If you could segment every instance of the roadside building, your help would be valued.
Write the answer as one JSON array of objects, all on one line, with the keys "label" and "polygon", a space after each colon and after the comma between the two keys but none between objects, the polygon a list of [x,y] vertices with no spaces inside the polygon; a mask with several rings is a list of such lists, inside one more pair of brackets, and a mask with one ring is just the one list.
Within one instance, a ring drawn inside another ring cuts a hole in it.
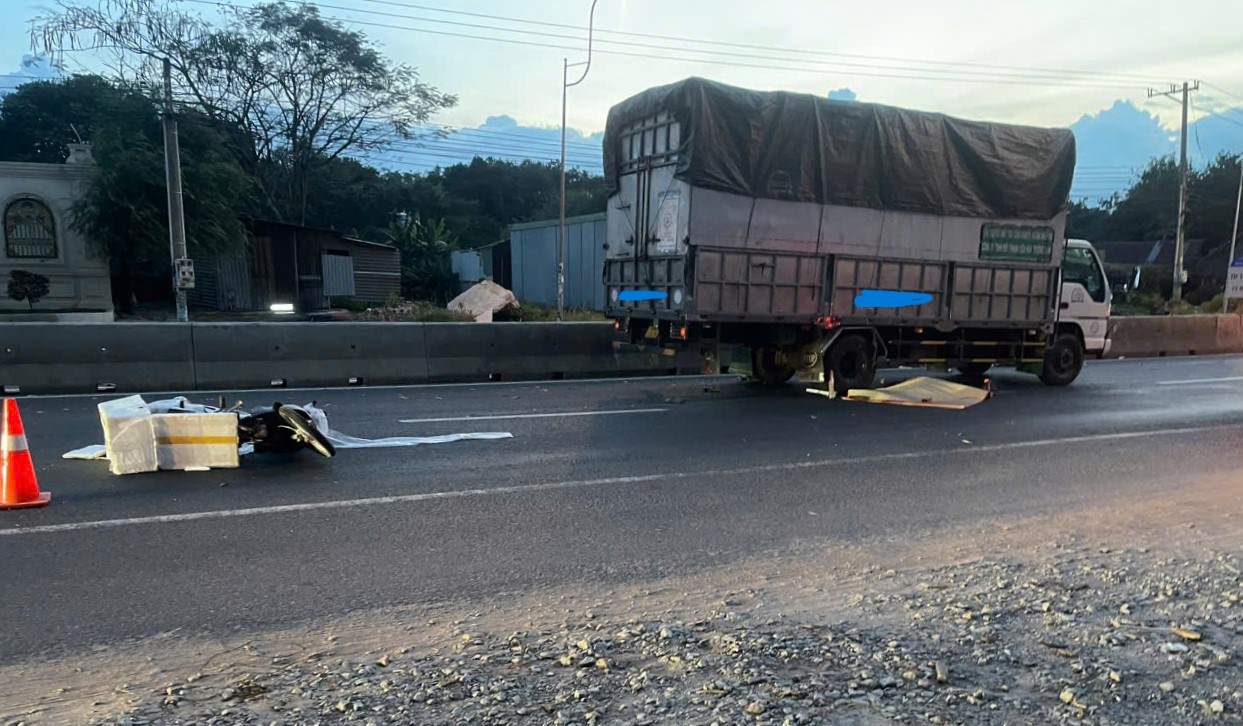
[{"label": "roadside building", "polygon": [[335,303],[351,300],[369,304],[381,304],[392,295],[400,295],[401,269],[399,252],[394,246],[350,237],[337,231],[265,220],[249,220],[247,224],[250,234],[249,243],[238,253],[196,259],[196,286],[188,296],[191,306],[222,311],[264,311],[275,305],[292,305],[300,312],[323,310]]},{"label": "roadside building", "polygon": [[7,285],[12,271],[20,270],[43,276],[48,279],[48,294],[32,306],[35,314],[82,321],[113,319],[113,307],[108,260],[90,248],[86,239],[72,228],[72,206],[80,195],[94,167],[89,144],[70,144],[70,154],[63,164],[0,162],[0,257],[0,306],[6,315],[32,311],[26,302],[9,299]]},{"label": "roadside building", "polygon": [[[555,307],[557,300],[557,248],[559,220],[552,219],[510,225],[509,232],[510,271],[512,285],[508,286],[521,302],[532,302]],[[603,310],[606,305],[603,277],[606,235],[606,214],[599,213],[568,218],[566,224],[565,304],[567,308]]]}]

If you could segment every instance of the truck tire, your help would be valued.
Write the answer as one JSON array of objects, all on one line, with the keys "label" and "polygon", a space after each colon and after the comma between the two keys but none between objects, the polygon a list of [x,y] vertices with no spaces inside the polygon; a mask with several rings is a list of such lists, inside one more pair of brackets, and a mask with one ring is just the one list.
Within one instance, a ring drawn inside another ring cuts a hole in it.
[{"label": "truck tire", "polygon": [[1056,335],[1046,350],[1042,370],[1039,377],[1042,382],[1051,386],[1066,386],[1073,382],[1081,371],[1084,361],[1084,350],[1082,342],[1076,335],[1069,333],[1062,333]]},{"label": "truck tire", "polygon": [[754,348],[752,352],[752,372],[756,381],[767,386],[777,386],[785,383],[792,378],[796,371],[794,368],[780,363],[779,349],[769,346]]},{"label": "truck tire", "polygon": [[826,379],[832,378],[835,391],[839,394],[846,394],[850,389],[869,388],[874,380],[876,369],[876,359],[871,340],[867,337],[856,334],[847,334],[838,339],[831,348],[825,362],[825,371]]}]

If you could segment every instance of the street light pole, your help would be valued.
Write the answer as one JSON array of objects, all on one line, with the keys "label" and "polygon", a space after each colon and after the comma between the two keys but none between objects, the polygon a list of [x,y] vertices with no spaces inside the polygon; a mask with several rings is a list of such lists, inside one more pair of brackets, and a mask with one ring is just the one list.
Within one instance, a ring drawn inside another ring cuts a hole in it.
[{"label": "street light pole", "polygon": [[163,126],[170,239],[170,249],[172,260],[172,275],[177,321],[189,322],[186,290],[179,280],[178,266],[188,257],[185,232],[181,169],[179,157],[179,141],[177,123],[173,109],[170,60],[164,58],[163,65],[164,109]]},{"label": "street light pole", "polygon": [[[563,86],[561,114],[560,177],[559,216],[557,260],[557,320],[562,320],[564,316],[565,287],[566,237],[565,229],[566,217],[566,125],[568,88],[583,83],[591,67],[594,20],[594,14],[598,0],[593,0],[589,16],[588,51],[586,61],[570,64],[567,58],[563,58]],[[568,78],[568,68],[585,66],[581,76],[571,84]]]},{"label": "street light pole", "polygon": [[1235,258],[1240,212],[1240,206],[1243,206],[1243,155],[1239,156],[1240,170],[1240,175],[1239,188],[1236,200],[1236,210],[1231,239],[1230,250],[1227,262],[1227,276],[1226,288],[1223,292],[1223,301],[1222,312],[1225,313],[1229,311],[1229,298],[1227,294],[1229,289],[1229,280],[1230,272],[1233,267]]}]

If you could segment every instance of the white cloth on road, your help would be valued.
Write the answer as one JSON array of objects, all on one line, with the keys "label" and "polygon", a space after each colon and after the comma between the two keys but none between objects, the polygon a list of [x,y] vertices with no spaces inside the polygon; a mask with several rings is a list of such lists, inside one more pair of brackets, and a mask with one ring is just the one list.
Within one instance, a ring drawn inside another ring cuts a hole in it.
[{"label": "white cloth on road", "polygon": [[[348,435],[334,430],[329,427],[325,411],[311,404],[298,406],[309,414],[313,423],[337,449],[404,447],[448,443],[471,440],[494,440],[514,438],[511,432],[469,432],[418,437],[407,436],[370,439]],[[171,399],[153,402],[148,406],[153,413],[183,413],[190,414],[219,412],[218,407],[189,402],[184,396]],[[87,460],[107,460],[105,446],[96,444],[78,448],[63,454],[61,458]],[[246,455],[254,452],[254,445],[248,442],[239,446],[239,455]]]},{"label": "white cloth on road", "polygon": [[349,435],[333,430],[328,424],[326,413],[318,407],[308,404],[300,407],[309,414],[315,427],[338,449],[362,448],[377,448],[415,446],[429,444],[449,443],[466,440],[491,440],[513,438],[510,432],[482,432],[460,433],[421,437],[390,437],[375,439],[368,439]]},{"label": "white cloth on road", "polygon": [[426,444],[437,444],[468,440],[492,440],[514,438],[511,432],[480,432],[460,433],[420,437],[391,437],[376,439],[368,439],[345,435],[334,431],[329,431],[326,435],[330,442],[338,449],[363,448],[376,448],[414,446]]}]

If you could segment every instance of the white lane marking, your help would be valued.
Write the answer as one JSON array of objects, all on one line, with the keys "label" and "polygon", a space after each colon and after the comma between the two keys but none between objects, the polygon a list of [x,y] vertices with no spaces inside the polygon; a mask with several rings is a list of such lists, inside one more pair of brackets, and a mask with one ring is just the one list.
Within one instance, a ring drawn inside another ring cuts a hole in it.
[{"label": "white lane marking", "polygon": [[258,507],[79,522],[18,528],[0,529],[0,537],[114,528],[147,524],[169,523],[394,504],[587,488],[604,485],[621,485],[702,477],[736,476],[757,473],[803,470],[833,466],[854,465],[972,453],[990,452],[1149,437],[1177,436],[1224,430],[1243,430],[1243,425],[1229,424],[1150,431],[1123,432],[987,445],[966,445],[957,448],[885,454],[867,457],[852,457],[762,465],[729,469],[672,472],[498,487],[486,489],[471,489]]},{"label": "white lane marking", "polygon": [[1178,380],[1158,381],[1155,385],[1166,386],[1191,385],[1243,381],[1243,376],[1234,376],[1232,377],[1205,378]]},{"label": "white lane marking", "polygon": [[1225,359],[1236,359],[1241,357],[1240,353],[1219,353],[1215,354],[1199,354],[1191,356],[1177,355],[1149,357],[1125,357],[1086,360],[1084,364],[1096,365],[1108,363],[1121,363],[1174,362],[1189,363],[1202,362],[1206,363],[1215,362]]},{"label": "white lane marking", "polygon": [[514,414],[485,415],[454,417],[413,419],[399,419],[398,422],[403,424],[497,420],[594,416],[657,413],[666,412],[667,408],[645,408],[643,409],[600,410],[591,411]]},{"label": "white lane marking", "polygon": [[691,374],[685,375],[633,376],[626,377],[503,381],[483,381],[452,383],[425,383],[378,385],[355,385],[287,388],[283,387],[164,391],[57,394],[7,394],[22,400],[75,398],[106,399],[138,394],[146,396],[165,395],[182,395],[193,396],[238,393],[262,393],[340,391],[374,391],[416,389],[475,388],[482,389],[511,386],[533,386],[681,381],[716,380],[740,380],[741,376],[734,374]]}]

